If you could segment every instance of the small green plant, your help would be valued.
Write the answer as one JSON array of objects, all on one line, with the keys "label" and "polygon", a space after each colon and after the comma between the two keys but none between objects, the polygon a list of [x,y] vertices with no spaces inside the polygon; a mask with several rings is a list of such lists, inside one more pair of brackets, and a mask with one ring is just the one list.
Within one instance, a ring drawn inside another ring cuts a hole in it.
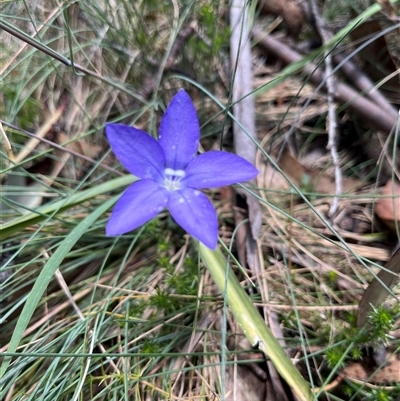
[{"label": "small green plant", "polygon": [[394,392],[385,389],[381,389],[381,388],[376,389],[372,388],[369,392],[365,394],[365,398],[363,399],[370,401],[392,401],[395,399],[392,397],[393,393]]},{"label": "small green plant", "polygon": [[141,352],[149,354],[155,354],[159,352],[160,352],[160,345],[157,341],[153,339],[145,338],[143,341],[141,349]]},{"label": "small green plant", "polygon": [[177,294],[191,295],[195,296],[197,294],[199,281],[198,276],[198,266],[192,263],[193,259],[189,258],[184,264],[184,268],[181,273],[177,274],[170,274],[167,280],[168,285],[175,290]]},{"label": "small green plant", "polygon": [[373,310],[369,316],[368,321],[370,329],[368,332],[369,341],[374,343],[381,342],[386,345],[388,343],[390,330],[393,330],[394,323],[398,314],[398,308],[389,309],[383,306],[378,306],[376,309],[374,306]]},{"label": "small green plant", "polygon": [[346,356],[345,357],[344,354],[346,350],[346,349],[343,345],[331,348],[326,351],[325,356],[327,364],[330,369],[336,368],[336,369],[345,367],[346,363],[345,364]]},{"label": "small green plant", "polygon": [[150,297],[149,304],[152,306],[156,307],[157,309],[164,310],[166,314],[172,313],[179,309],[179,300],[176,298],[171,297],[170,293],[157,288],[156,293],[156,294]]},{"label": "small green plant", "polygon": [[361,360],[363,356],[361,349],[357,347],[355,347],[350,351],[350,355],[351,359],[356,360]]},{"label": "small green plant", "polygon": [[[14,87],[6,86],[2,86],[3,98],[3,102],[0,102],[0,116],[14,116],[14,123],[24,129],[32,129],[35,125],[37,117],[41,111],[41,105],[37,100],[32,97],[30,97],[23,99],[23,94],[18,92]],[[16,135],[13,139],[13,143],[18,143],[23,137]]]}]

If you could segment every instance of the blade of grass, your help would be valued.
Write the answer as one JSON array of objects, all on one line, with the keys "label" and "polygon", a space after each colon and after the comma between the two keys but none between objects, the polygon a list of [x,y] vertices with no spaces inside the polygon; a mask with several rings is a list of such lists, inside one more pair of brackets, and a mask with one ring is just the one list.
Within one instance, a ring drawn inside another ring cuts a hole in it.
[{"label": "blade of grass", "polygon": [[200,243],[199,250],[202,259],[210,271],[214,280],[220,289],[221,293],[226,294],[227,301],[235,317],[247,338],[253,346],[258,347],[266,356],[270,358],[277,370],[301,401],[312,401],[314,398],[309,386],[300,373],[292,363],[290,359],[266,325],[260,314],[255,308],[251,300],[241,286],[233,272],[229,269],[228,274],[228,278],[225,289],[225,284],[227,263],[222,253],[219,249],[213,251]]},{"label": "blade of grass", "polygon": [[[56,271],[66,256],[77,242],[85,233],[91,225],[95,223],[101,216],[105,212],[113,205],[118,197],[113,197],[104,203],[77,225],[68,235],[50,258],[43,268],[36,281],[28,297],[17,322],[7,351],[11,353],[16,352],[18,346],[33,314],[42,296]],[[6,356],[2,362],[0,369],[0,378],[3,377],[11,362],[11,356]],[[0,394],[2,390],[3,383],[0,386]]]},{"label": "blade of grass", "polygon": [[55,59],[68,67],[73,68],[73,71],[78,71],[97,79],[104,83],[112,86],[112,87],[130,95],[143,104],[147,103],[145,99],[126,88],[126,86],[118,82],[114,82],[113,80],[99,74],[84,67],[74,63],[70,60],[51,48],[32,37],[14,25],[4,20],[0,19],[0,28],[24,42]]},{"label": "blade of grass", "polygon": [[5,239],[13,234],[22,230],[27,227],[37,223],[48,217],[48,215],[53,213],[56,211],[58,213],[83,202],[94,198],[102,194],[107,193],[124,186],[131,184],[131,183],[137,179],[131,175],[127,175],[106,182],[95,187],[82,191],[76,193],[69,197],[69,199],[63,199],[54,203],[40,207],[30,213],[27,214],[12,220],[0,226],[0,228],[2,235],[2,239]]},{"label": "blade of grass", "polygon": [[[382,304],[391,293],[386,289],[393,289],[399,280],[400,264],[400,249],[399,247],[384,267],[370,283],[365,291],[363,296],[359,304],[357,319],[357,325],[360,329],[367,323],[369,314],[376,308]],[[384,283],[384,286],[381,284]]]}]

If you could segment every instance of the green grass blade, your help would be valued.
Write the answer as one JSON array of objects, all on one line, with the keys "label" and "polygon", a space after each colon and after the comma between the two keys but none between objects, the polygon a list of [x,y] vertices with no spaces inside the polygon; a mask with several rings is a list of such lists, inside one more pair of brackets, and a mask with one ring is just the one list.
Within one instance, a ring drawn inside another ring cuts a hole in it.
[{"label": "green grass blade", "polygon": [[214,280],[222,292],[226,294],[227,301],[236,319],[240,325],[245,335],[252,345],[258,347],[266,356],[270,358],[279,373],[292,389],[300,401],[309,401],[314,399],[314,398],[309,386],[300,373],[292,363],[290,359],[271,332],[258,312],[255,308],[251,300],[241,286],[231,269],[228,270],[228,278],[225,289],[226,271],[227,263],[222,253],[219,249],[212,251],[200,243],[199,249],[201,257],[204,262],[210,271]]},{"label": "green grass blade", "polygon": [[[85,233],[91,225],[97,221],[103,213],[107,211],[116,201],[117,197],[113,197],[100,206],[77,225],[69,234],[46,263],[38,277],[26,301],[20,316],[19,317],[16,325],[7,351],[11,353],[16,352],[18,346],[33,314],[40,300],[48,285],[52,279],[54,274],[61,264],[66,256],[77,242]],[[3,377],[11,362],[11,356],[6,356],[3,361],[0,367],[0,378]],[[0,391],[1,394],[1,386]]]},{"label": "green grass blade", "polygon": [[5,239],[13,234],[22,230],[27,227],[38,223],[53,214],[70,208],[83,202],[94,198],[102,194],[110,192],[127,185],[131,184],[137,178],[131,175],[126,175],[106,182],[89,189],[75,193],[67,199],[63,199],[54,203],[37,208],[35,211],[12,220],[0,226],[2,239]]}]

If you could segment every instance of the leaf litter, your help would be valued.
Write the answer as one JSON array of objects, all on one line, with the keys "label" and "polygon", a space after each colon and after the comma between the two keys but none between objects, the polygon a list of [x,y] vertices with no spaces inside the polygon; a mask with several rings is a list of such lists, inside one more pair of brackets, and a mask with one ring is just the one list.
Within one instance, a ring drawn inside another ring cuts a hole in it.
[{"label": "leaf litter", "polygon": [[[328,213],[334,191],[332,166],[321,143],[326,142],[324,114],[328,111],[325,97],[322,93],[314,94],[314,87],[293,75],[275,88],[256,96],[257,134],[263,149],[274,157],[277,164],[311,203],[314,209],[310,209],[282,175],[260,153],[257,167],[264,172],[258,179],[263,214],[259,245],[263,255],[265,279],[268,285],[267,302],[258,302],[260,306],[277,312],[287,340],[288,351],[294,358],[314,352],[324,352],[325,348],[340,341],[340,335],[350,327],[346,313],[355,313],[364,291],[382,265],[390,259],[394,239],[382,220],[396,220],[390,212],[391,197],[381,197],[380,184],[393,181],[374,176],[369,167],[380,161],[355,158],[350,145],[343,146],[340,152],[341,167],[349,187],[340,202],[337,214],[330,220]],[[106,219],[102,220],[93,232],[93,238],[85,237],[60,269],[86,317],[99,314],[104,323],[104,335],[99,338],[112,350],[122,350],[124,343],[123,321],[134,319],[137,337],[126,338],[126,343],[150,351],[157,345],[157,352],[168,352],[171,348],[157,339],[180,330],[182,337],[174,349],[180,349],[196,335],[191,330],[191,319],[198,314],[201,338],[191,350],[221,352],[220,324],[211,319],[202,326],[203,319],[213,315],[221,301],[208,274],[179,276],[193,257],[187,240],[163,214],[159,223],[152,226],[132,250],[129,240],[111,247],[111,242],[101,242],[103,249],[98,249],[98,240]],[[146,109],[138,116],[131,106],[133,101],[125,92],[92,79],[81,78],[60,67],[56,78],[49,73],[46,84],[37,86],[36,95],[50,112],[54,112],[66,95],[64,86],[71,89],[65,113],[55,127],[77,144],[74,151],[95,159],[107,148],[99,132],[108,116],[126,115],[144,128],[157,126],[154,110]],[[144,71],[157,71],[155,60],[158,49],[165,49],[170,20],[164,15],[157,29],[157,12],[144,12],[142,21],[150,27],[150,33],[164,32],[154,36],[156,45],[148,47],[148,53],[128,54],[124,47],[117,52],[112,38],[105,49],[94,45],[89,52],[76,52],[74,61],[105,75],[118,71],[113,78],[120,84],[143,81]],[[20,262],[12,266],[18,274],[11,280],[7,291],[11,305],[16,304],[29,289],[44,259],[39,247],[29,239],[33,232],[38,232],[36,240],[47,249],[56,245],[55,237],[63,238],[69,231],[69,225],[84,217],[102,198],[78,206],[38,231],[36,226],[29,227],[15,237],[25,247]],[[58,338],[54,349],[61,349],[77,320],[62,292],[55,283],[48,290],[46,299],[31,323],[31,330],[26,333],[26,350],[34,350],[35,330],[42,346]],[[175,397],[188,397],[206,392],[212,399],[221,370],[212,366],[221,362],[220,355],[205,355],[194,358],[186,357],[182,366],[190,367],[192,373],[182,371],[174,384]],[[355,383],[362,381],[362,387],[388,385],[398,381],[397,355],[389,346],[387,367],[368,367],[366,360],[355,362],[348,358],[348,367],[334,371]],[[78,177],[83,177],[92,163],[80,165],[75,155],[64,166],[61,153],[55,160],[61,164],[52,187],[55,196],[65,195],[64,189],[77,186]],[[281,75],[280,63],[263,64],[264,51],[253,46],[254,88],[258,90]],[[220,228],[224,242],[229,246],[232,236],[233,202],[223,196],[223,191],[212,191],[220,217]],[[216,118],[204,128],[208,135],[228,129],[215,106],[198,91],[192,90],[197,106],[205,105],[202,115]],[[98,364],[98,369],[91,372],[98,397],[105,396],[107,387],[118,382]],[[249,350],[249,344],[240,347],[241,332],[228,315],[228,350]],[[143,358],[141,365],[145,371],[162,378],[168,362],[174,359],[172,355],[146,365],[148,358]],[[159,380],[148,385],[150,379],[142,375],[142,381],[135,382],[133,390],[147,394],[156,390],[166,396]],[[181,83],[172,77],[156,89],[166,104]],[[182,294],[174,277],[202,282],[192,294]],[[358,126],[349,111],[341,114],[344,132],[355,128],[369,132],[362,121]],[[202,64],[186,41],[187,53],[177,57],[183,68],[190,62]],[[329,221],[351,250],[345,250],[339,240],[316,215],[316,210]],[[211,89],[225,105],[229,99],[222,79]],[[328,370],[324,358],[314,359],[315,376],[324,382],[318,372]],[[15,311],[9,314],[3,330],[7,339],[17,316]],[[224,68],[222,60],[213,58],[211,62],[215,79]],[[234,387],[235,377],[246,378],[247,373],[229,371],[228,388]],[[202,147],[219,149],[220,138],[204,139]],[[211,69],[202,67],[195,78],[206,83]],[[44,365],[32,371],[31,383],[39,383]],[[17,385],[31,393],[34,389],[22,375]],[[370,273],[363,267],[353,253],[369,260]],[[307,341],[301,346],[298,324],[308,333]],[[398,333],[397,322],[391,332],[391,347],[395,346]],[[22,46],[8,37],[12,50],[17,54]],[[290,151],[283,159],[278,156],[285,141]],[[77,18],[76,26],[87,29],[90,21]],[[317,165],[307,158],[316,150],[320,151]],[[117,170],[114,158],[108,156],[103,163]],[[296,129],[288,143],[285,134],[293,123]],[[99,167],[93,183],[103,179],[104,170]],[[66,42],[59,40],[56,46],[60,53],[66,50]],[[110,249],[111,262],[101,269],[107,254],[105,249]],[[369,152],[361,144],[355,152],[360,156]],[[311,95],[314,99],[304,112],[298,115]],[[201,306],[195,307],[193,301],[200,293],[202,298]],[[164,305],[163,293],[168,293],[172,301]],[[36,131],[40,125],[32,121],[29,129]],[[91,41],[101,30],[87,34]],[[36,174],[52,176],[51,171],[45,170]],[[178,314],[179,303],[188,309]],[[127,362],[121,357],[116,359],[120,366]],[[128,29],[122,20],[119,29]],[[399,289],[390,288],[397,297]],[[298,366],[307,375],[304,364]],[[200,43],[195,31],[192,37]],[[33,73],[26,79],[37,79]],[[383,188],[383,195],[392,195]],[[45,121],[45,112],[39,120]],[[300,321],[293,315],[295,309]],[[127,67],[121,68],[122,59]],[[16,141],[22,150],[24,145]],[[35,157],[43,157],[38,151]]]}]

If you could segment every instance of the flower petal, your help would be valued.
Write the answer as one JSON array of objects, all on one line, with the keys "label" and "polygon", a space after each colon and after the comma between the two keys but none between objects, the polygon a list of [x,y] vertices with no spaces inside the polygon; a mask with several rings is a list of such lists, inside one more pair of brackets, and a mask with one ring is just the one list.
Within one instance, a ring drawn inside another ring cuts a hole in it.
[{"label": "flower petal", "polygon": [[194,188],[206,188],[219,187],[249,180],[255,178],[259,172],[251,163],[241,157],[234,154],[222,151],[210,151],[200,155],[190,162],[185,171],[186,175],[182,181],[182,185]]},{"label": "flower petal", "polygon": [[161,147],[157,141],[145,132],[135,128],[121,124],[106,124],[106,135],[114,153],[126,169],[132,174],[140,178],[152,178],[156,180],[162,179],[165,162],[165,156]]},{"label": "flower petal", "polygon": [[193,104],[189,96],[185,91],[181,90],[176,94],[167,108],[165,113],[161,121],[159,133],[159,142],[164,151],[166,159],[167,167],[176,170],[183,170],[195,155],[198,149],[200,136],[200,129],[197,114]]},{"label": "flower petal", "polygon": [[184,188],[180,190],[171,192],[168,207],[172,216],[177,223],[190,234],[208,247],[212,249],[216,248],[218,236],[218,222],[215,210],[208,198],[202,192],[189,188]]},{"label": "flower petal", "polygon": [[150,179],[144,179],[136,182],[129,186],[116,203],[106,227],[106,236],[112,236],[119,235],[134,230],[154,217],[159,213],[167,206],[168,198],[167,192],[155,182]]}]

